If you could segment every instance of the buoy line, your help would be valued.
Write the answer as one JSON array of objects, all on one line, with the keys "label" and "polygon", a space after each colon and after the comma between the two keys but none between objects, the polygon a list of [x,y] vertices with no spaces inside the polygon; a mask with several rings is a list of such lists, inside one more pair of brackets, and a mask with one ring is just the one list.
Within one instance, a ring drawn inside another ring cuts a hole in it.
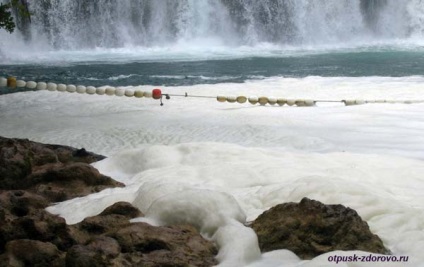
[{"label": "buoy line", "polygon": [[148,98],[152,98],[156,100],[160,100],[160,105],[163,105],[163,98],[168,99],[172,97],[198,98],[215,99],[219,102],[226,103],[236,103],[243,104],[248,102],[253,105],[259,104],[263,106],[267,105],[276,106],[274,105],[282,106],[287,105],[287,106],[310,107],[316,106],[317,103],[342,103],[347,106],[367,104],[389,103],[396,104],[409,104],[424,103],[424,100],[363,100],[359,99],[341,100],[325,100],[321,99],[317,100],[309,99],[289,99],[273,97],[259,96],[252,96],[248,97],[244,96],[214,96],[190,95],[186,92],[185,94],[174,94],[162,93],[161,89],[156,88],[151,91],[143,91],[139,89],[134,90],[129,88],[125,89],[117,87],[107,86],[96,87],[70,84],[61,84],[18,80],[14,77],[7,77],[9,78],[0,77],[0,87],[7,87],[12,89],[17,88],[26,88],[30,89],[65,92],[94,95],[123,96],[140,98],[144,97]]}]

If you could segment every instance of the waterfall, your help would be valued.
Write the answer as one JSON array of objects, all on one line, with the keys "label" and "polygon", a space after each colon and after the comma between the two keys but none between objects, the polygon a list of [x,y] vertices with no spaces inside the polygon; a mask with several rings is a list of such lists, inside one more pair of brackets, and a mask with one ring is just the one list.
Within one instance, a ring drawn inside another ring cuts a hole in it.
[{"label": "waterfall", "polygon": [[244,0],[128,0],[124,1],[106,0],[31,0],[28,5],[32,14],[30,28],[22,32],[17,31],[11,38],[0,29],[0,47],[11,43],[5,39],[22,40],[31,37],[29,42],[53,49],[71,50],[75,49],[114,48],[129,46],[139,46],[146,47],[167,46],[181,42],[187,44],[202,40],[202,44],[231,46],[252,45],[263,43],[292,46],[357,42],[361,40],[400,39],[414,38],[422,41],[424,34],[424,0],[418,0]]}]

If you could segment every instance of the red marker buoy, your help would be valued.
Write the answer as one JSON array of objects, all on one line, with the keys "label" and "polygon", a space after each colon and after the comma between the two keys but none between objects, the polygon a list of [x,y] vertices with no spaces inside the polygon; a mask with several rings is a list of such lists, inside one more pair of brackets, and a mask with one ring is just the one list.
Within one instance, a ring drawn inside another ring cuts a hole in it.
[{"label": "red marker buoy", "polygon": [[152,95],[153,99],[161,99],[162,95],[162,93],[160,89],[153,89],[152,91]]}]

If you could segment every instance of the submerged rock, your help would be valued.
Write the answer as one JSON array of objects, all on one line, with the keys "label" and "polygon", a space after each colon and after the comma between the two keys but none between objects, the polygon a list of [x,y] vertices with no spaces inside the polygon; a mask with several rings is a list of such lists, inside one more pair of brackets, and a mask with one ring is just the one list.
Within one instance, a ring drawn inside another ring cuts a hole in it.
[{"label": "submerged rock", "polygon": [[362,220],[355,210],[339,205],[326,205],[316,201],[304,197],[300,203],[286,203],[278,205],[263,213],[253,222],[251,226],[257,234],[261,251],[266,252],[281,249],[289,249],[302,259],[311,259],[321,254],[332,251],[339,250],[360,250],[374,253],[387,254],[389,253],[378,236],[371,233],[368,224]]}]

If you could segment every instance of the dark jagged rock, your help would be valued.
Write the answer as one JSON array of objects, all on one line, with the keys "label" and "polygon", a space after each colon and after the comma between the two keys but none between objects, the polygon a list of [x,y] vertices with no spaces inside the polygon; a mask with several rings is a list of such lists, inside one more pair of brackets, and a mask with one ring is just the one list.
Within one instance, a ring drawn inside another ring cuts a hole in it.
[{"label": "dark jagged rock", "polygon": [[51,145],[45,145],[24,139],[11,139],[0,137],[0,190],[25,190],[33,192],[43,196],[52,202],[58,202],[100,191],[106,188],[111,187],[123,186],[123,184],[101,174],[88,164],[105,157],[88,152],[84,149],[75,149],[67,146]]},{"label": "dark jagged rock", "polygon": [[[13,163],[16,159],[19,161],[26,158],[31,166],[37,166],[46,164],[59,162],[63,163],[76,162],[92,163],[104,159],[105,157],[91,152],[87,152],[84,148],[78,149],[67,146],[50,144],[44,144],[23,139],[6,138],[0,136],[0,153],[3,163],[9,162]],[[6,166],[5,164],[1,164],[1,166]]]},{"label": "dark jagged rock", "polygon": [[0,266],[42,266],[46,266],[57,267],[64,266],[64,258],[65,254],[59,250],[54,244],[32,240],[25,240],[14,240],[7,243],[6,248],[6,253],[0,256]]},{"label": "dark jagged rock", "polygon": [[[47,164],[58,163],[66,164],[73,162],[80,162],[89,164],[105,158],[104,156],[99,155],[85,151],[85,149],[80,149],[80,150],[66,146],[54,145],[47,145],[30,141],[26,139],[13,139],[0,137],[0,189],[20,189],[18,181],[20,181],[39,167]],[[84,153],[78,152],[83,150]]]},{"label": "dark jagged rock", "polygon": [[143,216],[140,211],[128,203],[119,202],[106,209],[97,216],[89,217],[74,226],[80,234],[86,235],[87,241],[71,248],[70,252],[67,256],[66,261],[69,266],[212,266],[218,263],[215,258],[217,250],[213,244],[202,237],[193,226],[155,227],[145,223],[129,223],[130,219]]},{"label": "dark jagged rock", "polygon": [[[149,266],[212,266],[217,264],[215,257],[217,250],[213,244],[203,239],[194,227],[185,225],[166,227],[155,227],[145,223],[135,223],[107,235],[117,240],[121,248],[123,254],[121,260],[126,258],[132,265]],[[132,258],[127,256],[132,254]]]},{"label": "dark jagged rock", "polygon": [[217,264],[215,257],[217,250],[215,246],[210,242],[202,238],[200,234],[191,226],[154,227],[145,223],[130,223],[124,215],[114,214],[110,214],[106,211],[106,215],[100,215],[88,218],[73,227],[77,228],[79,232],[87,235],[87,241],[69,248],[66,258],[66,262],[67,266],[181,266],[212,266]]},{"label": "dark jagged rock", "polygon": [[156,227],[143,223],[130,223],[131,219],[143,216],[141,212],[129,203],[119,202],[107,208],[97,216],[89,217],[75,225],[67,225],[63,218],[51,214],[44,209],[56,202],[86,195],[109,187],[124,186],[104,175],[88,164],[102,157],[86,151],[57,145],[45,145],[21,139],[9,139],[0,137],[0,267],[13,266],[125,266],[210,266],[217,264],[215,257],[217,250],[213,244],[205,239],[191,226]]},{"label": "dark jagged rock", "polygon": [[58,202],[77,197],[83,196],[103,190],[110,187],[120,187],[124,184],[115,181],[110,178],[99,173],[95,168],[88,164],[84,163],[69,163],[64,165],[60,164],[49,164],[42,167],[25,178],[23,183],[28,185],[28,189],[46,197],[53,202]]},{"label": "dark jagged rock", "polygon": [[128,220],[129,219],[145,216],[140,212],[141,211],[130,204],[126,202],[118,202],[107,208],[99,215],[103,216],[110,215],[112,214],[125,216]]},{"label": "dark jagged rock", "polygon": [[51,242],[61,249],[66,249],[75,244],[75,241],[68,231],[68,228],[64,219],[53,215],[43,209],[49,205],[49,201],[43,197],[26,191],[0,191],[0,209],[2,216],[0,216],[0,253],[4,251],[7,242],[17,239],[28,239],[37,240],[45,242]]},{"label": "dark jagged rock", "polygon": [[101,251],[97,251],[89,248],[89,247],[81,245],[77,245],[68,250],[66,257],[66,267],[95,267],[110,266],[107,258],[103,256]]},{"label": "dark jagged rock", "polygon": [[130,225],[130,219],[144,216],[140,211],[129,203],[125,202],[117,202],[103,211],[99,215],[85,218],[83,221],[75,225],[73,225],[82,232],[86,232],[89,236],[93,235],[104,234],[117,229]]},{"label": "dark jagged rock", "polygon": [[317,201],[305,198],[299,203],[287,203],[278,205],[265,212],[254,221],[251,226],[257,234],[261,251],[264,252],[281,249],[287,249],[292,251],[303,259],[310,259],[324,253],[336,250],[359,250],[383,254],[389,253],[378,236],[371,233],[368,224],[362,220],[355,210],[339,205],[325,205]]}]

